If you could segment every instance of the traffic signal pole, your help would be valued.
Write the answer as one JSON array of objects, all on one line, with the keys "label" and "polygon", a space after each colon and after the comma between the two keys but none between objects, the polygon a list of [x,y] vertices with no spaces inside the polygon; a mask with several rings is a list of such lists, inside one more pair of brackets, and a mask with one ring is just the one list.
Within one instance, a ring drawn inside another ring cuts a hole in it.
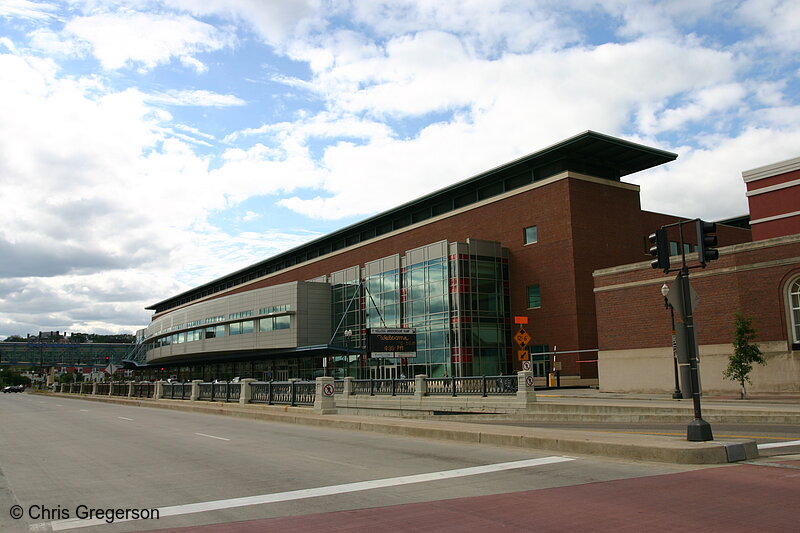
[{"label": "traffic signal pole", "polygon": [[[717,245],[716,236],[712,235],[716,230],[715,224],[696,219],[663,226],[648,238],[654,246],[650,248],[650,254],[656,258],[651,264],[652,268],[662,269],[665,273],[679,271],[678,281],[681,298],[679,313],[685,325],[684,344],[683,348],[689,361],[689,382],[694,408],[694,420],[687,426],[687,441],[709,441],[714,439],[710,424],[702,419],[699,376],[699,359],[693,315],[692,293],[689,281],[689,268],[705,267],[708,261],[718,259],[718,251],[712,247]],[[687,265],[684,243],[683,228],[684,223],[695,223],[698,241],[698,257],[700,264],[693,267]],[[666,228],[678,226],[680,234],[681,266],[679,269],[670,269],[668,242],[666,236]]]},{"label": "traffic signal pole", "polygon": [[689,270],[684,261],[680,273],[680,287],[683,304],[684,322],[686,330],[686,344],[685,349],[689,359],[690,381],[694,412],[694,420],[687,426],[687,441],[707,441],[714,440],[710,424],[702,419],[699,377],[697,345],[693,320],[693,313],[689,280]]}]

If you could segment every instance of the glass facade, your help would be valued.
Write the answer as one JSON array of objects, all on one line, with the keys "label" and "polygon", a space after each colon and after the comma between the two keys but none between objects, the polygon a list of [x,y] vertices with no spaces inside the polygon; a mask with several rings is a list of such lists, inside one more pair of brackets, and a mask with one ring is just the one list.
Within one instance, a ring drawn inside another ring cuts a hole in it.
[{"label": "glass facade", "polygon": [[424,373],[434,377],[443,375],[448,372],[450,360],[450,343],[449,326],[450,309],[448,297],[448,283],[449,277],[447,256],[430,259],[407,265],[403,270],[403,286],[401,290],[401,296],[403,316],[403,327],[417,328],[417,357],[409,361],[412,367],[411,374]]},{"label": "glass facade", "polygon": [[[417,357],[389,359],[369,359],[365,356],[339,356],[332,358],[333,376],[349,375],[361,378],[424,374],[434,377],[466,375],[493,375],[509,371],[510,313],[507,251],[497,243],[482,241],[455,243],[440,241],[409,251],[403,256],[392,256],[367,263],[363,268],[360,294],[355,268],[333,273],[332,295],[334,334],[334,344],[350,348],[364,348],[366,328],[383,327],[415,328],[417,335]],[[354,298],[362,300],[360,307],[351,303]]]},{"label": "glass facade", "polygon": [[[212,372],[214,380],[240,376],[279,380],[294,377],[312,379],[319,376],[369,378],[412,377],[420,373],[433,377],[495,375],[511,371],[511,347],[508,251],[495,242],[469,240],[459,243],[440,241],[390,256],[346,268],[307,282],[313,284],[325,282],[330,294],[330,319],[326,311],[323,324],[330,320],[330,329],[324,341],[331,345],[326,355],[303,356],[290,353],[305,344],[277,346],[268,352],[248,354],[254,361],[210,364],[173,371],[179,365],[170,365],[168,372],[204,379]],[[279,335],[278,330],[298,329],[295,314],[322,316],[320,309],[311,307],[296,310],[289,304],[257,305],[252,308],[204,317],[195,321],[198,327],[186,331],[174,332],[196,324],[184,323],[159,330],[150,338],[151,348],[198,341],[227,342],[224,337]],[[368,328],[416,328],[417,356],[397,358],[371,358],[364,353]],[[181,353],[207,350],[211,354],[219,344],[197,343],[199,347]]]}]

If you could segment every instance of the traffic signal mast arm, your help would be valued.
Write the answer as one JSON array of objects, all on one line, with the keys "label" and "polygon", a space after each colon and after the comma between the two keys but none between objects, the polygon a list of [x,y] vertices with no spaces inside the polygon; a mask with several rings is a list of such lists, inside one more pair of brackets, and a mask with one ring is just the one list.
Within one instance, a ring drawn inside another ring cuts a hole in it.
[{"label": "traffic signal mast arm", "polygon": [[[719,258],[719,251],[715,248],[718,244],[718,239],[716,235],[716,223],[704,221],[700,219],[692,219],[662,226],[648,237],[651,246],[649,252],[655,258],[651,263],[652,269],[660,269],[667,273],[681,270],[685,268],[704,268],[708,262]],[[700,265],[690,267],[686,265],[685,251],[683,233],[683,224],[694,223],[697,237],[697,252]],[[670,254],[667,228],[678,226],[680,233],[680,246],[682,262],[681,268],[670,269]]]}]

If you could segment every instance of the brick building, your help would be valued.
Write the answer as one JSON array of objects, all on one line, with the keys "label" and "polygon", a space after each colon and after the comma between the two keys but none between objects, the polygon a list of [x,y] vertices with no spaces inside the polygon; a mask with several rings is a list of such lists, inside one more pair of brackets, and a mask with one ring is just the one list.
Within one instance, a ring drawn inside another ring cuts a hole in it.
[{"label": "brick building", "polygon": [[[169,375],[189,377],[312,377],[323,374],[384,377],[398,375],[491,375],[520,368],[513,339],[513,316],[527,316],[535,374],[545,376],[554,360],[560,364],[562,383],[596,383],[598,342],[592,271],[648,258],[646,235],[658,225],[677,221],[673,216],[641,211],[638,186],[621,181],[624,176],[674,160],[677,155],[593,132],[584,133],[466,180],[150,306],[154,313],[150,326],[139,333],[139,362]],[[395,360],[369,359],[363,351],[367,327],[417,328],[417,357]],[[720,236],[731,243],[750,241],[749,230],[725,227]],[[308,283],[328,287],[310,298]]]},{"label": "brick building", "polygon": [[[800,392],[800,211],[800,157],[744,172],[755,241],[719,247],[720,258],[701,270],[691,270],[690,280],[700,302],[693,311],[700,354],[700,373],[703,390],[711,392],[738,392],[738,384],[722,379],[732,348],[735,312],[752,318],[760,346],[767,360],[767,366],[756,366],[752,373],[752,392]],[[602,390],[659,392],[672,390],[674,386],[670,315],[659,290],[663,284],[672,285],[676,274],[665,275],[651,269],[648,262],[601,269],[594,273],[598,328],[600,385]],[[696,263],[695,253],[686,258]],[[720,245],[727,244],[720,233]]]}]

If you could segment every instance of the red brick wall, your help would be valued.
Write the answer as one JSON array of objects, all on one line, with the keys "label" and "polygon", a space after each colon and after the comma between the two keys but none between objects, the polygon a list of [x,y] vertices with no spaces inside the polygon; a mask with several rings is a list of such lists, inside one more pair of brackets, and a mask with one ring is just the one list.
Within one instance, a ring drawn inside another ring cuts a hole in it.
[{"label": "red brick wall", "polygon": [[[694,316],[699,344],[724,344],[732,342],[734,313],[738,311],[751,318],[761,341],[776,341],[788,339],[783,290],[788,279],[800,272],[800,239],[775,239],[721,250],[721,259],[710,263],[705,270],[693,270],[689,279],[699,299]],[[670,341],[670,319],[659,290],[666,278],[660,271],[650,269],[648,264],[625,272],[599,274],[595,277],[598,332],[598,340],[601,350],[619,350],[668,346]],[[677,274],[669,274],[672,279]]]},{"label": "red brick wall", "polygon": [[[754,195],[748,197],[751,220],[757,220],[783,214],[797,212],[800,208],[800,185]],[[795,216],[753,224],[753,238],[759,240],[800,233],[800,216]],[[799,170],[757,180],[746,182],[748,192],[800,179],[800,170]]]}]

